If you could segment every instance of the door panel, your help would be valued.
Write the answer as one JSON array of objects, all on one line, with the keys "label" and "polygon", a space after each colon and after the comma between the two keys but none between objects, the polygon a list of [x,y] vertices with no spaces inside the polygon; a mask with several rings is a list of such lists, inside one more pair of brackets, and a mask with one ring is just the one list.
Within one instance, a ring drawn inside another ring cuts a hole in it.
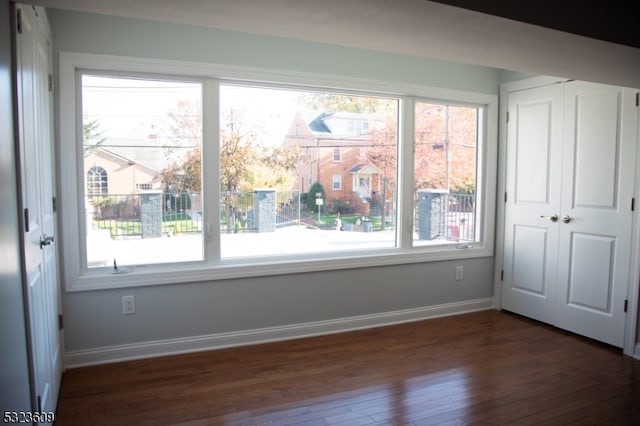
[{"label": "door panel", "polygon": [[574,124],[574,129],[569,128],[575,159],[574,165],[573,206],[616,208],[617,187],[619,175],[618,162],[620,151],[618,130],[620,111],[620,100],[621,94],[618,89],[609,90],[593,91],[593,85],[589,85],[590,91],[582,94],[577,87],[578,83],[569,83],[569,89],[567,119]]},{"label": "door panel", "polygon": [[545,322],[553,322],[552,311],[555,293],[557,246],[559,223],[549,219],[559,211],[561,169],[561,132],[563,88],[560,84],[537,89],[508,93],[509,120],[507,126],[507,186],[505,220],[504,272],[502,298],[503,308]]},{"label": "door panel", "polygon": [[52,99],[49,84],[51,66],[50,33],[44,10],[30,6],[16,5],[16,19],[20,24],[21,31],[16,34],[16,50],[18,105],[18,129],[21,172],[21,202],[25,217],[24,244],[24,260],[26,275],[26,295],[29,318],[29,343],[31,356],[32,382],[32,394],[35,409],[39,411],[55,411],[62,371],[61,338],[58,326],[59,302],[59,289],[57,275],[55,243],[42,244],[43,239],[55,236],[55,215],[53,209],[54,186],[52,119]]},{"label": "door panel", "polygon": [[631,232],[633,221],[631,206],[634,188],[638,109],[635,105],[635,91],[618,87],[580,82],[566,83],[566,124],[564,133],[562,214],[571,218],[570,222],[562,224],[559,243],[558,291],[566,296],[558,299],[557,326],[619,347],[623,345],[625,322],[624,304],[630,279]]},{"label": "door panel", "polygon": [[540,102],[524,103],[515,105],[516,117],[515,141],[516,173],[514,177],[516,181],[515,191],[516,203],[549,203],[550,156],[552,149],[551,131],[550,123],[553,106],[550,100],[544,100]]},{"label": "door panel", "polygon": [[516,225],[514,231],[515,231],[513,247],[513,270],[512,289],[530,293],[537,296],[545,297],[546,293],[546,263],[548,248],[548,229]]},{"label": "door panel", "polygon": [[572,233],[571,250],[569,261],[568,293],[566,297],[566,303],[572,307],[581,308],[600,313],[611,314],[611,299],[613,287],[613,279],[614,261],[616,257],[616,238],[611,236]]}]

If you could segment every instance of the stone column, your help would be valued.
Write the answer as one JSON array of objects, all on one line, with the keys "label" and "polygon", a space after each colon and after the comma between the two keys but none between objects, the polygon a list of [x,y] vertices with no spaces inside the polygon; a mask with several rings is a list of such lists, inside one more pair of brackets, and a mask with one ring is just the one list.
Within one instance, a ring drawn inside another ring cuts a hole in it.
[{"label": "stone column", "polygon": [[253,215],[257,232],[274,232],[276,229],[276,205],[277,203],[276,190],[272,189],[254,189]]},{"label": "stone column", "polygon": [[141,226],[142,238],[157,238],[162,236],[162,191],[145,191],[139,194],[140,204]]},{"label": "stone column", "polygon": [[418,194],[418,232],[419,240],[431,240],[437,237],[446,235],[447,191],[443,190],[425,189],[417,190]]}]

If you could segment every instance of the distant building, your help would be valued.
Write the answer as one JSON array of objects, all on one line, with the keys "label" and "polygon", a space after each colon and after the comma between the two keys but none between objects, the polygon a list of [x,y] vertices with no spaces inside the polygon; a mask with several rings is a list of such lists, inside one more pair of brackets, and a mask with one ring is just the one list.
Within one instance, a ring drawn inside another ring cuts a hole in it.
[{"label": "distant building", "polygon": [[87,196],[110,195],[125,195],[136,194],[142,191],[151,190],[163,190],[162,172],[111,150],[99,147],[84,158],[85,179]]},{"label": "distant building", "polygon": [[[366,114],[343,112],[324,113],[307,122],[300,114],[296,115],[284,142],[284,147],[297,146],[303,151],[303,159],[299,161],[295,171],[297,179],[295,188],[306,193],[314,182],[318,182],[324,187],[329,207],[346,206],[354,213],[369,215],[373,203],[381,205],[383,182],[381,170],[367,159],[367,151],[370,146],[370,132],[375,124],[370,116]],[[385,198],[392,199],[391,192]]]}]

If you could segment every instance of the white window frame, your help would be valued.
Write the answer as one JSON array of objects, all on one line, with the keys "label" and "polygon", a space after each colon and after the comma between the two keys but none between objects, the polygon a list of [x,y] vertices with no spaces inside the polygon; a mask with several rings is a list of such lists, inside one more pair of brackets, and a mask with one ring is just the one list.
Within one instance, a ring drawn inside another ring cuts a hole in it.
[{"label": "white window frame", "polygon": [[342,160],[342,149],[338,147],[337,148],[333,148],[333,162],[341,162]]},{"label": "white window frame", "polygon": [[337,191],[343,190],[342,189],[342,176],[340,175],[332,175],[332,190]]},{"label": "white window frame", "polygon": [[[81,291],[112,288],[208,281],[235,278],[413,263],[493,256],[494,224],[496,194],[498,95],[463,91],[410,84],[305,73],[179,61],[61,52],[60,56],[59,125],[59,186],[73,190],[60,191],[64,283],[67,291]],[[292,255],[227,260],[220,257],[220,235],[211,224],[219,224],[219,184],[203,189],[203,220],[205,224],[204,261],[131,267],[128,274],[111,274],[107,268],[85,268],[86,256],[82,240],[86,236],[84,210],[80,207],[85,181],[82,164],[82,146],[76,142],[82,140],[81,117],[77,107],[81,92],[77,76],[79,70],[103,73],[109,75],[136,74],[153,78],[170,77],[202,82],[204,87],[203,104],[203,142],[203,182],[219,182],[218,152],[219,140],[219,85],[223,82],[259,82],[256,86],[276,85],[283,88],[346,91],[367,96],[384,96],[400,98],[399,115],[398,194],[396,244],[395,248],[333,253],[314,253],[308,256]],[[448,244],[419,247],[412,247],[413,224],[413,112],[415,99],[481,106],[479,136],[483,139],[478,148],[477,197],[480,207],[476,213],[480,234],[480,242],[469,245]]]},{"label": "white window frame", "polygon": [[[88,170],[86,176],[86,188],[87,195],[96,196],[104,196],[108,195],[109,182],[108,177],[108,173],[103,167],[95,165]],[[99,175],[99,185],[97,186],[100,190],[99,192],[95,192],[97,177]]]}]

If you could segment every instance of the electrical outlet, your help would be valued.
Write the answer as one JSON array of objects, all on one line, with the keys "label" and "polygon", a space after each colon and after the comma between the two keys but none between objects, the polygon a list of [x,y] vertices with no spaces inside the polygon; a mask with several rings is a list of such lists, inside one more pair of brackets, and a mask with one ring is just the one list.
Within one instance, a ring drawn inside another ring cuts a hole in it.
[{"label": "electrical outlet", "polygon": [[122,296],[122,313],[125,315],[135,314],[136,310],[135,309],[135,296],[133,295]]},{"label": "electrical outlet", "polygon": [[463,280],[464,276],[464,267],[462,266],[456,266],[455,273],[455,280],[458,281]]}]

